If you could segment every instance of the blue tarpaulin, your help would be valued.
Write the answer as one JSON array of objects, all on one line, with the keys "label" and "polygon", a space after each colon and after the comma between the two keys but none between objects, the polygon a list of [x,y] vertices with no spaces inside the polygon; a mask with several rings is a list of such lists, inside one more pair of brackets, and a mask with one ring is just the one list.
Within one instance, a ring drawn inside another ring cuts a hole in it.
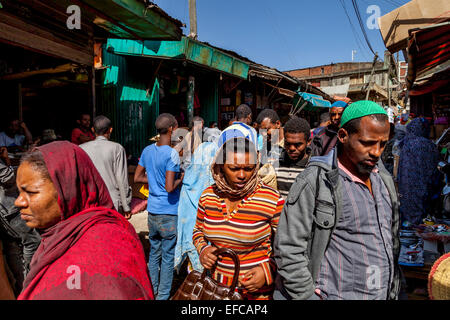
[{"label": "blue tarpaulin", "polygon": [[[294,98],[293,105],[296,111],[297,110],[301,108],[301,110],[314,111],[322,111],[322,108],[331,108],[331,103],[327,100],[323,100],[322,96],[309,93],[301,92],[298,91],[295,96]],[[306,105],[304,105],[305,103],[306,101]]]},{"label": "blue tarpaulin", "polygon": [[297,92],[302,99],[309,102],[312,106],[317,107],[329,108],[331,107],[331,103],[327,100],[323,100],[322,96],[309,93],[301,92]]}]

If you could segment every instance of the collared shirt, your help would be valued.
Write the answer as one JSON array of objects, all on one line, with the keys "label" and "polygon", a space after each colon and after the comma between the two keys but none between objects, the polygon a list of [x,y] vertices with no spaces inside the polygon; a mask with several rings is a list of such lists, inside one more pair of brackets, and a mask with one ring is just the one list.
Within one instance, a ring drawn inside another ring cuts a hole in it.
[{"label": "collared shirt", "polygon": [[301,172],[305,169],[307,164],[309,160],[309,156],[299,160],[297,162],[293,162],[289,157],[285,151],[283,151],[280,156],[279,165],[275,167],[275,169],[277,180],[277,186],[280,193],[284,200],[288,197],[289,191],[297,176]]},{"label": "collared shirt", "polygon": [[131,189],[128,182],[128,173],[126,153],[124,148],[120,144],[110,141],[103,136],[99,136],[94,140],[80,145],[81,148],[88,154],[104,181],[117,211],[130,212],[131,210],[130,206],[132,196]]},{"label": "collared shirt", "polygon": [[320,294],[324,299],[367,300],[371,299],[386,300],[393,280],[394,267],[392,233],[391,235],[392,213],[392,206],[388,191],[376,169],[369,175],[372,186],[372,194],[362,180],[350,173],[342,164],[338,162],[340,177],[342,184],[342,211],[321,265],[316,287],[320,290]]}]

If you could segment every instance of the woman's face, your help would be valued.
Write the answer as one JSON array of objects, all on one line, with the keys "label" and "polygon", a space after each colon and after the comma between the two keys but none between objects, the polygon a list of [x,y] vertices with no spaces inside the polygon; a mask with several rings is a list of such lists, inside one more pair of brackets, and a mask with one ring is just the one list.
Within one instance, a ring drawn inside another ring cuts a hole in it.
[{"label": "woman's face", "polygon": [[242,189],[249,180],[253,173],[256,168],[256,161],[255,156],[248,152],[244,153],[244,152],[239,153],[229,152],[226,159],[223,169],[224,176],[229,186],[236,190]]},{"label": "woman's face", "polygon": [[22,218],[30,228],[45,229],[54,225],[61,220],[61,211],[58,202],[58,194],[51,180],[46,178],[31,165],[27,162],[25,162],[20,165],[18,169],[16,181],[19,191],[19,195],[15,202],[15,204],[20,210]]}]

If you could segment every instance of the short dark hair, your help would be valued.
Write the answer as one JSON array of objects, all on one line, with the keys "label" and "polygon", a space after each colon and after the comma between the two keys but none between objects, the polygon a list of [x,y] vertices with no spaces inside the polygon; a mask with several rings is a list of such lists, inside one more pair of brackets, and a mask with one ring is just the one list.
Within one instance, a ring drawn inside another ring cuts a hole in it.
[{"label": "short dark hair", "polygon": [[[361,119],[364,117],[359,117],[361,118],[356,118],[351,120],[344,124],[342,128],[346,130],[349,135],[357,133],[359,131],[360,127]],[[385,114],[373,114],[367,116],[370,117],[375,120],[379,122],[383,122],[388,121],[388,116]]]},{"label": "short dark hair", "polygon": [[247,117],[252,114],[252,110],[251,109],[248,105],[244,104],[242,104],[237,107],[235,112],[236,114],[236,119],[239,120]]},{"label": "short dark hair", "polygon": [[52,181],[46,164],[43,155],[37,148],[34,149],[28,152],[23,155],[20,161],[21,164],[25,163],[25,162],[31,165],[33,169],[40,173],[42,177],[51,181]]},{"label": "short dark hair", "polygon": [[94,132],[98,135],[102,135],[108,132],[109,129],[111,128],[112,124],[109,118],[105,117],[107,116],[100,115],[95,118],[93,122]]},{"label": "short dark hair", "polygon": [[320,116],[320,123],[326,122],[330,120],[330,116],[328,112],[324,112],[326,113],[322,113]]},{"label": "short dark hair", "polygon": [[171,114],[167,113],[164,113],[159,115],[155,122],[156,129],[159,134],[163,134],[167,133],[170,127],[174,127],[178,125],[178,123],[175,117]]},{"label": "short dark hair", "polygon": [[259,126],[264,120],[264,119],[269,118],[271,123],[273,123],[273,124],[280,120],[280,119],[276,111],[272,109],[263,109],[259,114],[256,120],[256,122]]},{"label": "short dark hair", "polygon": [[289,133],[304,133],[306,139],[309,140],[310,136],[310,131],[311,129],[309,124],[305,119],[297,117],[298,116],[292,116],[291,119],[286,122],[283,128],[284,132],[284,134]]}]

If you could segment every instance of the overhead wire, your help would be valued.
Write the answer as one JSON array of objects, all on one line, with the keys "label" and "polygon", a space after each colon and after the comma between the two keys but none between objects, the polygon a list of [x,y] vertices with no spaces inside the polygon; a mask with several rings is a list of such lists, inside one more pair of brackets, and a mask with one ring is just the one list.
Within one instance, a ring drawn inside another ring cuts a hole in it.
[{"label": "overhead wire", "polygon": [[352,0],[353,7],[362,32],[368,46],[371,51],[375,56],[376,54],[371,45],[367,35],[366,31],[364,27],[364,24],[361,17],[358,5],[357,6],[356,0]]},{"label": "overhead wire", "polygon": [[344,0],[340,0],[340,2],[344,10],[351,27],[353,33],[355,37],[356,43],[361,52],[364,56],[364,57],[367,61],[368,59],[363,49],[368,50],[364,47],[363,43],[358,34],[355,27],[352,22],[349,14],[345,5],[345,4]]},{"label": "overhead wire", "polygon": [[278,31],[277,25],[277,21],[275,15],[271,16],[273,15],[270,12],[269,7],[266,0],[264,0],[265,4],[263,6],[265,10],[269,20],[272,22],[271,25],[274,31],[275,35],[280,37],[282,41],[283,41],[286,48],[288,57],[294,67],[298,66],[299,65],[297,61],[293,61],[295,60],[291,54],[286,40],[282,33]]}]

